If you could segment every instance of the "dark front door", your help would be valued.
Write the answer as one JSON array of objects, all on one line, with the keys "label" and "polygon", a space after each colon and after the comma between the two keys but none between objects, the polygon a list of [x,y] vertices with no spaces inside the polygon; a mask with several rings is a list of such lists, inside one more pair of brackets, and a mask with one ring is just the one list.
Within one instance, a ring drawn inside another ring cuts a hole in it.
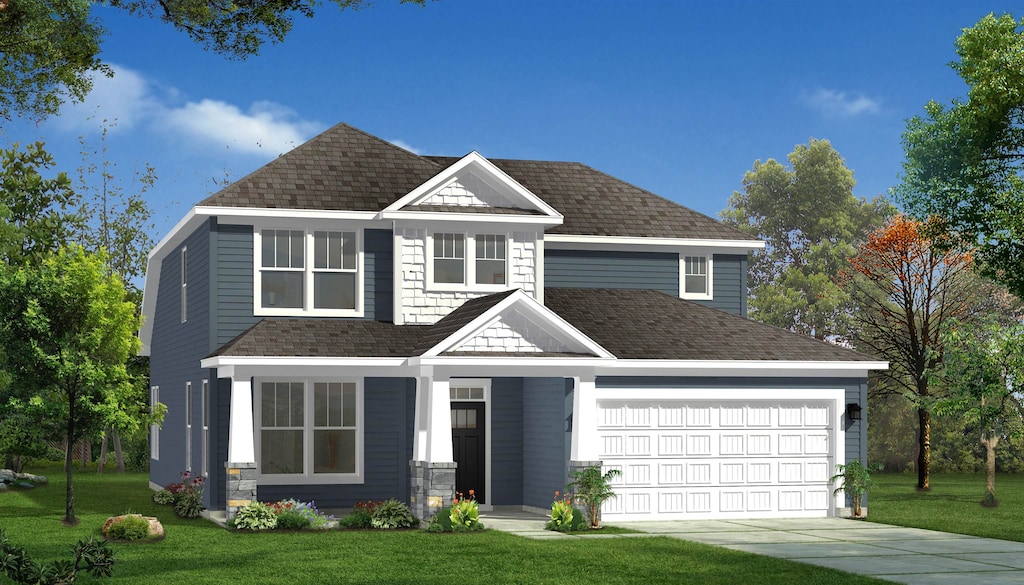
[{"label": "dark front door", "polygon": [[456,491],[468,498],[472,489],[477,502],[485,503],[485,402],[451,402],[451,423],[453,435],[453,449],[454,459],[457,464],[456,477]]}]

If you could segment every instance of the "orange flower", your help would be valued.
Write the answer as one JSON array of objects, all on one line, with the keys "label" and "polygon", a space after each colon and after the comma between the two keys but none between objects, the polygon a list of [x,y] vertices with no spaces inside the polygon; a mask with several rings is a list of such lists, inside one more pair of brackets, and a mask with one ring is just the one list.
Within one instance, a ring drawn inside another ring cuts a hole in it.
[{"label": "orange flower", "polygon": [[472,489],[470,489],[469,492],[469,494],[471,498],[474,497],[475,493],[476,492]]}]

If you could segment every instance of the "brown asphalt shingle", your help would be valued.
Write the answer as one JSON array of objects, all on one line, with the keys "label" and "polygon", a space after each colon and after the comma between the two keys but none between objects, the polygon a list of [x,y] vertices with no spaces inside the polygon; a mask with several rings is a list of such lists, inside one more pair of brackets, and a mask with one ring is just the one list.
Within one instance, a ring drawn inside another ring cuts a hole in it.
[{"label": "brown asphalt shingle", "polygon": [[[545,290],[545,304],[554,312],[620,359],[804,361],[878,361],[873,357],[655,291],[620,289],[556,289]],[[402,357],[421,355],[514,292],[510,290],[470,300],[433,326],[403,325],[356,319],[265,319],[220,348],[211,356]],[[592,357],[587,354],[528,354],[533,357]],[[444,355],[487,355],[480,352],[452,352]],[[514,356],[510,354],[489,354],[496,358]]]},{"label": "brown asphalt shingle", "polygon": [[[201,202],[205,206],[365,211],[380,211],[458,160],[453,157],[419,156],[345,124],[338,124]],[[580,163],[494,159],[489,160],[563,215],[564,224],[550,229],[546,233],[609,236],[749,240],[754,238],[704,215]]]},{"label": "brown asphalt shingle", "polygon": [[878,361],[873,357],[771,326],[659,292],[647,290],[551,288],[545,290],[545,305],[620,359],[808,361]]}]

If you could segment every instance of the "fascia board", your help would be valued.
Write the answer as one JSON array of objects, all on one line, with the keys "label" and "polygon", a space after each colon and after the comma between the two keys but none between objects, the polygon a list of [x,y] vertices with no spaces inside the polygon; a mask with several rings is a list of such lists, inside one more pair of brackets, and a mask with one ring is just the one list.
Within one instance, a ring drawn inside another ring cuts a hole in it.
[{"label": "fascia board", "polygon": [[410,223],[428,221],[474,223],[495,223],[526,224],[548,226],[555,226],[563,224],[563,217],[558,217],[531,215],[467,213],[451,212],[430,212],[397,210],[395,211],[383,211],[377,214],[377,219],[402,221]]},{"label": "fascia board", "polygon": [[629,245],[686,248],[725,248],[749,250],[765,249],[765,242],[752,240],[703,239],[608,236],[579,235],[565,234],[545,234],[545,244],[552,249],[567,249],[577,245],[584,244],[598,246],[607,246],[609,250]]},{"label": "fascia board", "polygon": [[597,375],[612,376],[630,375],[731,376],[851,376],[866,377],[869,371],[888,369],[888,362],[880,361],[773,361],[741,360],[662,360],[620,359],[603,366]]},{"label": "fascia board", "polygon": [[473,151],[432,177],[409,193],[399,199],[382,210],[382,214],[397,211],[419,199],[434,190],[439,189],[452,179],[454,175],[470,166],[475,164],[490,175],[525,199],[548,217],[562,218],[561,214],[517,181],[477,152]]},{"label": "fascia board", "polygon": [[232,207],[214,207],[206,206],[196,208],[199,213],[217,216],[219,223],[233,225],[240,225],[284,219],[343,220],[349,220],[365,222],[378,219],[378,211],[355,211],[333,210],[266,208]]},{"label": "fascia board", "polygon": [[201,360],[201,368],[219,368],[231,366],[308,367],[330,366],[335,367],[392,367],[407,365],[407,358],[400,357],[396,358],[368,357],[305,357],[299,356],[277,357],[255,356],[215,356]]},{"label": "fascia board", "polygon": [[513,293],[442,340],[420,355],[424,357],[434,357],[456,346],[478,331],[484,328],[498,316],[503,309],[516,302],[517,296],[525,294],[520,289]]}]

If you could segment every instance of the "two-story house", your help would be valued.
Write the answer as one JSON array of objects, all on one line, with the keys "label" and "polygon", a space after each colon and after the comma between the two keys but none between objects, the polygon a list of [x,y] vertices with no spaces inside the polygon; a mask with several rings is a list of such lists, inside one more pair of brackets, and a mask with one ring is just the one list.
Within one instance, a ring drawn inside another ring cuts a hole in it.
[{"label": "two-story house", "polygon": [[596,462],[622,471],[605,511],[607,519],[833,516],[846,506],[828,482],[836,464],[866,457],[864,422],[867,372],[887,365],[860,354],[746,319],[746,255],[764,244],[719,222],[579,163],[487,159],[475,151],[461,158],[419,156],[341,123],[196,205],[150,253],[141,336],[151,363],[152,399],[169,407],[162,426],[151,429],[151,481],[156,487],[176,480],[183,469],[208,477],[207,506],[230,514],[250,500],[313,499],[322,507],[349,507],[359,500],[396,498],[409,502],[421,518],[471,488],[482,505],[546,509],[573,469]]}]

